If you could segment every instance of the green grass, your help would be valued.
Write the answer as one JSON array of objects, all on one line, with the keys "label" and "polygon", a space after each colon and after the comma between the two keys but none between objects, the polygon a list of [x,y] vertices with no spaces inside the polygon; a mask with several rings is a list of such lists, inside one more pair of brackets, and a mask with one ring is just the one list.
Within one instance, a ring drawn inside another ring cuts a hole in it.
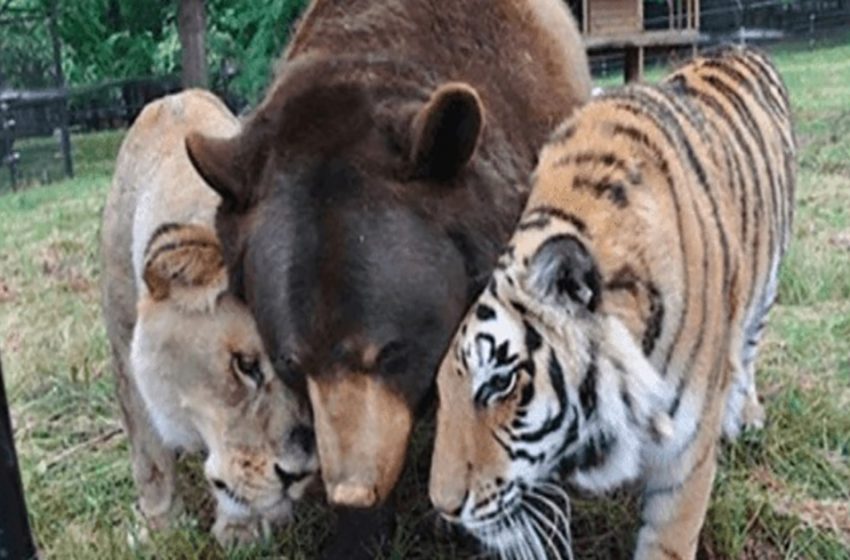
[{"label": "green grass", "polygon": [[[179,528],[131,548],[128,539],[139,531],[132,509],[134,497],[126,439],[121,435],[98,302],[98,228],[120,132],[75,137],[77,179],[0,196],[0,340],[33,529],[45,558],[219,558],[225,555],[206,533],[210,522],[209,504],[198,480],[198,460],[187,461],[182,473],[191,513]],[[801,146],[795,239],[781,274],[779,305],[774,310],[759,360],[759,382],[768,412],[767,427],[725,448],[701,545],[702,558],[779,558],[850,559],[850,530],[846,519],[837,518],[835,505],[850,502],[850,39],[814,50],[789,47],[775,49],[775,57],[792,93]],[[428,433],[418,433],[398,496],[403,509],[390,558],[468,558],[472,552],[448,541],[433,542],[427,497]],[[620,495],[604,500],[576,500],[573,505],[576,548],[579,558],[628,558],[637,521],[634,497]],[[300,505],[296,526],[270,542],[230,554],[234,558],[313,558],[328,529],[331,515],[317,499]]]}]

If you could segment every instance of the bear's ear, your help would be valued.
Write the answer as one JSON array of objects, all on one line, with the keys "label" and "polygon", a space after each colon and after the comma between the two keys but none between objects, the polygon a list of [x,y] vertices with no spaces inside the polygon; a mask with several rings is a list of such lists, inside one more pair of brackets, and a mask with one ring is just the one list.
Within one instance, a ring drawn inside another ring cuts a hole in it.
[{"label": "bear's ear", "polygon": [[245,197],[245,192],[248,187],[239,159],[240,136],[225,138],[214,137],[195,132],[191,132],[186,138],[185,143],[188,156],[192,164],[208,185],[222,197],[226,204],[238,205]]},{"label": "bear's ear", "polygon": [[598,306],[601,298],[602,281],[596,263],[584,244],[573,235],[563,234],[548,238],[537,250],[528,265],[526,287],[538,300],[558,305],[570,304],[594,312]]},{"label": "bear's ear", "polygon": [[416,175],[439,180],[446,180],[451,178],[463,168],[471,158],[477,146],[484,123],[484,110],[480,99],[475,89],[465,83],[448,83],[439,87],[415,117],[412,126],[412,150],[411,157]]},{"label": "bear's ear", "polygon": [[225,210],[239,211],[249,207],[254,199],[253,193],[257,187],[256,183],[267,160],[270,147],[269,127],[263,121],[258,124],[247,123],[239,134],[228,138],[215,137],[193,132],[187,135],[185,142],[188,157],[195,168],[208,185],[222,197]]}]

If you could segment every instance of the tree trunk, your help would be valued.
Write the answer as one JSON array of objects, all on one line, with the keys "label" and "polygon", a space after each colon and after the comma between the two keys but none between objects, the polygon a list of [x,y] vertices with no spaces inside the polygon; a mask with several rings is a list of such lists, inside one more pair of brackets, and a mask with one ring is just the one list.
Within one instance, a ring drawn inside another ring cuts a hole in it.
[{"label": "tree trunk", "polygon": [[206,24],[204,0],[179,0],[178,19],[178,30],[182,51],[181,55],[182,67],[182,84],[184,88],[197,87],[204,88],[208,87],[208,76],[205,46],[205,28]]}]

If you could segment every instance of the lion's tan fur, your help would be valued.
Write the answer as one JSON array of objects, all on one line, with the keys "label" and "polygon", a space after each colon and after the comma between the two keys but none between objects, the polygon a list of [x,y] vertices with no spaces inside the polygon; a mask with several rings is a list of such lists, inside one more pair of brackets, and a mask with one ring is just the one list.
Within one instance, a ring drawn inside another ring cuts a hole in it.
[{"label": "lion's tan fur", "polygon": [[[179,501],[174,495],[174,451],[206,451],[205,472],[218,499],[218,518],[213,530],[221,542],[254,538],[266,521],[281,521],[289,515],[291,498],[299,497],[310,479],[307,475],[287,486],[276,471],[308,475],[317,468],[315,454],[289,436],[309,423],[308,412],[274,374],[248,309],[227,291],[227,277],[213,222],[219,199],[194,171],[183,148],[185,135],[192,129],[220,137],[236,134],[240,123],[216,97],[202,91],[189,91],[156,101],[145,108],[123,141],[104,217],[102,246],[104,265],[103,307],[114,358],[119,397],[132,450],[134,472],[142,512],[156,527],[166,523],[179,511]],[[258,363],[257,380],[249,378],[235,366],[237,355]]]}]

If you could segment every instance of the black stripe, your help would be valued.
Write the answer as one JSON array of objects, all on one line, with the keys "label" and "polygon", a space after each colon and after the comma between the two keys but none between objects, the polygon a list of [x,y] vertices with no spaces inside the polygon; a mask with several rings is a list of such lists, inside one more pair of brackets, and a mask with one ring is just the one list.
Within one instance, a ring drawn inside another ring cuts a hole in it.
[{"label": "black stripe", "polygon": [[641,281],[631,266],[627,264],[619,268],[612,274],[611,278],[605,285],[606,289],[612,291],[627,291],[636,298],[639,294],[639,285]]},{"label": "black stripe", "polygon": [[[715,189],[710,188],[717,181],[711,181],[682,125],[681,120],[691,122],[688,115],[692,108],[682,108],[672,101],[673,94],[664,91],[663,100],[654,98],[655,96],[644,91],[644,101],[651,100],[657,110],[669,112],[673,124],[689,162],[696,172],[699,181],[710,202],[714,221],[718,230],[723,258],[724,293],[727,293],[731,279],[730,270],[730,259],[729,244],[716,197]],[[698,123],[693,123],[694,130],[706,144],[705,146],[709,151],[712,145],[704,135],[704,131],[700,127]]]},{"label": "black stripe", "polygon": [[[763,157],[759,160],[763,163],[769,184],[769,190],[772,218],[766,225],[768,235],[767,248],[772,253],[778,235],[779,215],[784,213],[784,209],[777,204],[779,196],[777,192],[777,182],[772,165],[766,160],[769,156],[766,143],[760,129],[753,119],[750,109],[735,91],[721,80],[713,76],[707,76],[702,78],[706,83],[726,98],[749,133],[756,143]],[[754,296],[758,275],[757,260],[759,256],[759,247],[756,245],[752,247],[754,256],[752,281],[748,291],[747,302],[751,302]],[[757,181],[755,186],[759,191],[759,208],[766,210],[764,197],[762,191],[761,181]],[[770,258],[767,259],[765,272],[769,274]],[[754,169],[753,176],[757,177],[757,165]]]},{"label": "black stripe", "polygon": [[594,164],[601,163],[605,166],[614,168],[620,171],[628,178],[630,183],[635,184],[640,182],[640,178],[634,167],[621,158],[615,152],[577,152],[567,154],[556,161],[553,167],[559,167],[571,165],[581,166],[590,163]]},{"label": "black stripe", "polygon": [[514,450],[499,438],[496,433],[491,431],[492,436],[506,453],[511,461],[514,461],[518,459],[522,459],[532,464],[538,463],[544,459],[545,454],[543,453],[532,455],[523,449]]},{"label": "black stripe", "polygon": [[[680,147],[684,152],[696,177],[711,203],[718,225],[720,224],[716,202],[710,194],[705,170],[695,153],[694,149],[674,115],[644,95],[639,106],[635,106],[628,102],[619,103],[618,107],[639,117],[649,118],[654,122],[671,146]],[[701,322],[687,362],[683,366],[683,371],[688,371],[693,360],[703,345],[702,333],[705,329],[707,303],[706,289],[701,289],[703,304]],[[703,282],[707,277],[708,264],[706,247],[708,247],[705,223],[692,195],[691,201],[697,221],[703,252]],[[673,351],[677,348],[683,329],[677,328],[676,336],[668,351],[662,372],[666,373]],[[718,227],[721,237],[725,268],[723,272],[725,278],[728,273],[728,248],[722,228]],[[687,269],[687,261],[693,257],[683,253],[683,268]],[[688,308],[683,305],[683,312]]]},{"label": "black stripe", "polygon": [[605,196],[618,208],[623,209],[629,206],[629,202],[624,185],[622,182],[609,177],[597,180],[586,176],[578,175],[573,178],[573,188],[577,190],[591,190],[598,199]]},{"label": "black stripe", "polygon": [[[745,140],[743,132],[731,116],[715,98],[700,90],[695,89],[682,77],[682,87],[686,94],[698,99],[702,104],[713,111],[730,129],[735,139],[735,143],[738,150],[744,153],[748,163],[746,167],[750,172],[752,180],[752,190],[757,200],[753,208],[762,208],[764,203],[762,189],[755,157],[751,149],[751,145]],[[747,242],[747,246],[752,246],[752,270],[757,278],[759,253],[758,249],[761,237],[761,228],[754,227],[755,237],[751,245]],[[772,228],[768,228],[768,246],[773,246]],[[751,301],[753,296],[754,283],[747,297],[747,301]],[[758,212],[754,209],[755,218],[758,218]]]},{"label": "black stripe", "polygon": [[[741,121],[757,144],[761,154],[770,185],[771,207],[774,217],[771,225],[775,227],[778,221],[780,211],[777,188],[777,182],[772,165],[768,162],[769,153],[763,132],[754,119],[751,109],[735,90],[722,80],[714,76],[703,76],[702,79],[727,99],[731,105]],[[772,239],[776,238],[775,232]]]},{"label": "black stripe", "polygon": [[170,222],[162,224],[156,228],[149,239],[144,252],[144,256],[146,257],[150,251],[153,245],[158,239],[160,237],[172,231],[182,229],[186,225],[177,223]]},{"label": "black stripe", "polygon": [[595,414],[598,400],[597,393],[597,382],[598,372],[597,357],[598,351],[597,344],[593,341],[590,348],[590,360],[583,379],[579,389],[579,402],[584,418],[588,419]]},{"label": "black stripe", "polygon": [[148,265],[153,262],[164,253],[189,247],[218,247],[217,243],[211,241],[192,239],[175,242],[171,242],[159,245],[153,253],[153,254],[146,258]]},{"label": "black stripe", "polygon": [[[735,82],[736,85],[745,89],[757,104],[764,107],[772,114],[773,118],[782,121],[785,117],[781,108],[777,106],[778,102],[776,97],[769,94],[769,90],[766,91],[762,83],[757,80],[751,80],[737,68],[733,68],[728,60],[721,60],[713,59],[704,62],[704,66],[720,72]],[[738,58],[735,62],[743,62]],[[743,68],[750,68],[742,64]]]},{"label": "black stripe", "polygon": [[[680,257],[683,264],[687,262],[688,256],[685,250],[682,217],[682,205],[671,172],[670,164],[664,156],[662,149],[653,142],[644,131],[631,126],[619,125],[614,125],[613,136],[623,136],[649,149],[653,156],[650,161],[655,162],[665,179],[670,197],[674,206]],[[689,271],[687,266],[683,266],[683,284],[685,288],[676,327],[676,334],[674,339],[668,347],[661,374],[666,376],[666,371],[677,343],[682,332],[682,327],[689,307],[690,293]],[[662,124],[651,115],[645,115],[649,120],[662,135],[669,141],[669,136]]]},{"label": "black stripe", "polygon": [[564,372],[553,350],[549,356],[548,367],[549,380],[558,400],[558,412],[554,415],[546,419],[541,427],[534,431],[510,436],[512,440],[527,443],[534,443],[538,442],[548,435],[560,428],[565,418],[567,407],[567,393],[565,385]]},{"label": "black stripe", "polygon": [[480,321],[488,321],[492,320],[496,318],[496,314],[495,310],[491,307],[482,303],[477,305],[475,310],[476,318]]},{"label": "black stripe", "polygon": [[577,441],[579,434],[579,427],[581,419],[579,412],[574,405],[571,407],[572,419],[565,435],[564,439],[552,457],[561,457],[558,468],[561,472],[574,470],[575,466],[575,462],[576,454],[574,453],[564,457],[564,453],[568,447]]},{"label": "black stripe", "polygon": [[538,331],[528,322],[524,320],[523,323],[525,330],[525,345],[530,356],[542,346],[542,338]]},{"label": "black stripe", "polygon": [[646,283],[649,299],[649,315],[644,322],[645,328],[642,340],[642,349],[646,357],[650,356],[655,348],[655,345],[662,332],[665,310],[663,300],[657,287],[652,281]]},{"label": "black stripe", "polygon": [[522,225],[528,222],[531,222],[532,218],[538,215],[552,218],[554,217],[571,224],[583,235],[587,236],[587,228],[586,224],[582,219],[575,215],[567,212],[562,209],[546,205],[540,205],[526,212],[522,222],[519,227],[519,230],[546,227],[547,223],[540,226],[530,225]]}]

